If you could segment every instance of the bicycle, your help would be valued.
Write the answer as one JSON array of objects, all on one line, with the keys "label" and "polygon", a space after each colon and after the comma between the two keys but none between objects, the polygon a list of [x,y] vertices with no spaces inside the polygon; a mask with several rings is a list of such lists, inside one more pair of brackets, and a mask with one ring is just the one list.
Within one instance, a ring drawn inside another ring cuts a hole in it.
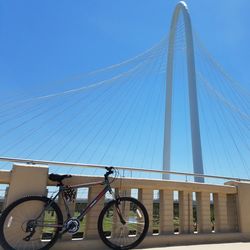
[{"label": "bicycle", "polygon": [[[125,250],[133,248],[140,244],[146,235],[148,230],[149,223],[148,214],[143,204],[136,199],[131,197],[121,197],[112,190],[111,184],[116,178],[116,174],[112,181],[109,180],[109,174],[117,173],[113,167],[106,167],[106,172],[104,175],[104,181],[67,186],[62,181],[73,176],[67,175],[50,174],[49,179],[56,182],[59,189],[56,193],[49,198],[45,196],[30,196],[24,197],[10,204],[3,212],[0,218],[0,243],[3,248],[9,250],[29,249],[42,250],[51,248],[62,235],[66,233],[74,234],[79,232],[80,224],[84,217],[108,191],[114,198],[106,204],[99,215],[97,228],[101,239],[109,248]],[[67,203],[76,199],[76,189],[84,187],[91,187],[98,185],[105,185],[102,190],[80,213],[76,218],[71,214]],[[55,200],[61,195],[67,213],[67,217],[64,221],[62,212]]]}]

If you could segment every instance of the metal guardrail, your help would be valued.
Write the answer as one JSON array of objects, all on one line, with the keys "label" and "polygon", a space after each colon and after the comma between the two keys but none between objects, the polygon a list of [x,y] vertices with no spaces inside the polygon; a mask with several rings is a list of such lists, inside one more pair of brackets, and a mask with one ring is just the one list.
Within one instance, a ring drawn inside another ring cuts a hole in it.
[{"label": "metal guardrail", "polygon": [[[96,168],[103,169],[106,167],[110,167],[110,165],[100,165],[88,164],[80,163],[66,162],[54,161],[38,160],[30,159],[18,158],[0,157],[0,161],[7,162],[18,163],[22,163],[34,165],[38,164],[55,166],[70,167],[92,168]],[[225,176],[209,175],[183,172],[169,171],[152,169],[138,168],[129,167],[117,166],[113,166],[119,170],[122,170],[136,172],[144,172],[162,174],[168,174],[185,176],[200,177],[215,179],[227,180],[234,181],[241,181],[250,182],[250,179],[241,178],[237,178]]]}]

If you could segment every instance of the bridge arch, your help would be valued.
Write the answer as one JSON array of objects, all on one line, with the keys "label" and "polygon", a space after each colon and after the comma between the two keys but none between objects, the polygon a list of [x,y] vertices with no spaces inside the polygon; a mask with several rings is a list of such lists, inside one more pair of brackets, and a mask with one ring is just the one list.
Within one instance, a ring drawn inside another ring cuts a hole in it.
[{"label": "bridge arch", "polygon": [[[171,131],[172,109],[172,98],[173,76],[174,48],[175,44],[175,40],[176,28],[179,17],[181,13],[183,14],[185,31],[187,62],[188,83],[189,103],[190,120],[191,130],[192,151],[193,163],[193,169],[194,173],[200,174],[204,174],[203,165],[200,132],[199,118],[198,107],[197,94],[196,81],[195,60],[194,55],[193,42],[192,29],[190,17],[187,6],[185,2],[181,1],[177,5],[174,11],[171,22],[168,47],[167,62],[166,92],[165,115],[164,136],[163,159],[163,170],[170,171],[171,157]],[[204,182],[204,177],[195,177],[195,181],[200,182]],[[169,179],[169,175],[164,173],[163,178],[165,179]]]}]

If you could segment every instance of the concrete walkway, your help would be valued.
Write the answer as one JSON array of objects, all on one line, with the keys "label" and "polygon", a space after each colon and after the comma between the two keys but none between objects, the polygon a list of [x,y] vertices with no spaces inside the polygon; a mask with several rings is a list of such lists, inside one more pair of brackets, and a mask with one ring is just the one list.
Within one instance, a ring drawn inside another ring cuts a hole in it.
[{"label": "concrete walkway", "polygon": [[159,248],[152,248],[142,249],[145,250],[250,250],[250,243],[229,243],[227,244],[215,244],[203,245],[185,246],[175,246]]}]

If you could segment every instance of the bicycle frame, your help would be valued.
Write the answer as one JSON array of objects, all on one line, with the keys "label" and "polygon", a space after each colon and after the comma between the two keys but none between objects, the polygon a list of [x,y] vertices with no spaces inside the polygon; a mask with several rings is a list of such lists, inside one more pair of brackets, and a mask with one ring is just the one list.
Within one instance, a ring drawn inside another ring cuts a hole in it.
[{"label": "bicycle frame", "polygon": [[92,207],[94,207],[97,202],[109,191],[112,195],[113,193],[113,192],[110,186],[110,183],[108,182],[96,182],[92,183],[89,183],[77,185],[71,186],[71,188],[76,189],[84,187],[90,187],[100,185],[105,185],[101,192],[89,203],[88,203],[87,207],[83,210],[77,218],[79,220],[83,219],[84,216],[90,211]]},{"label": "bicycle frame", "polygon": [[[91,187],[101,185],[105,185],[104,187],[98,195],[89,203],[88,204],[86,208],[78,215],[76,219],[81,220],[84,218],[84,217],[95,205],[108,191],[112,194],[113,194],[113,192],[111,188],[110,183],[108,179],[105,179],[105,181],[95,182],[88,183],[75,185],[67,186],[61,185],[59,186],[59,190],[55,196],[51,198],[51,201],[45,209],[49,207],[50,205],[50,203],[55,202],[58,196],[66,190],[71,188],[73,189],[77,189],[85,187]],[[72,217],[69,211],[69,207],[66,200],[62,194],[62,200],[63,198],[65,209],[66,207],[67,215],[67,219],[73,218]]]}]

